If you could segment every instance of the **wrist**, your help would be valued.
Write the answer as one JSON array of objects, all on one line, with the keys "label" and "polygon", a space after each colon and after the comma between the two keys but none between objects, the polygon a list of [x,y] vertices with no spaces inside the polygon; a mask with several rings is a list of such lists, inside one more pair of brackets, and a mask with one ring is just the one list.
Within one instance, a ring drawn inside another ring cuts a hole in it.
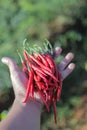
[{"label": "wrist", "polygon": [[[13,104],[13,105],[5,120],[2,122],[2,125],[0,125],[0,129],[3,128],[1,129],[8,130],[15,130],[16,127],[16,130],[26,130],[30,129],[35,130],[33,129],[38,130],[40,129],[40,123],[41,111],[42,105],[39,103],[35,101],[35,102],[31,100],[30,99],[28,103],[24,103],[20,102],[16,97]],[[4,125],[5,124],[7,125]]]},{"label": "wrist", "polygon": [[[40,121],[42,106],[42,104],[41,104],[36,101],[32,99],[30,100],[26,103],[20,102],[19,102],[16,98],[14,102],[14,106],[16,109],[20,109],[18,110],[19,112],[18,111],[19,114],[18,119],[20,117],[23,121],[22,120],[23,124],[23,128],[25,125],[27,129],[29,126],[30,128],[35,127],[32,129],[36,129],[36,130],[40,129]],[[19,122],[21,123],[20,120]]]},{"label": "wrist", "polygon": [[23,109],[29,110],[29,108],[39,109],[37,110],[41,111],[43,104],[37,100],[31,98],[27,101],[29,102],[24,103],[17,98],[15,98],[14,103],[14,105],[19,106]]}]

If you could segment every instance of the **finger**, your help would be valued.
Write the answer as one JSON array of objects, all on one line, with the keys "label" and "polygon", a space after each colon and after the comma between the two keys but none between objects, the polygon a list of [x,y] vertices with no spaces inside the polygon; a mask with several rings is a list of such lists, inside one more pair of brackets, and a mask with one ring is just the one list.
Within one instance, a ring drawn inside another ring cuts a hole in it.
[{"label": "finger", "polygon": [[12,83],[12,84],[16,97],[19,92],[21,96],[22,94],[24,97],[25,93],[25,89],[27,85],[25,84],[27,84],[27,80],[26,77],[23,72],[19,69],[17,65],[13,59],[7,57],[3,57],[1,60],[3,63],[7,65],[10,71],[10,75]]},{"label": "finger", "polygon": [[62,70],[61,75],[63,79],[63,80],[74,70],[75,66],[75,64],[74,63],[70,63],[67,68],[63,71]]},{"label": "finger", "polygon": [[20,71],[18,67],[13,59],[6,57],[4,57],[1,59],[2,63],[3,63],[7,65],[10,71],[10,73],[14,75],[16,72]]},{"label": "finger", "polygon": [[68,53],[58,66],[58,67],[60,71],[65,69],[65,68],[71,61],[74,57],[74,54],[70,52],[71,53]]},{"label": "finger", "polygon": [[58,57],[62,51],[62,48],[61,47],[57,47],[54,49],[53,56],[53,57],[55,61],[57,57],[58,59]]}]

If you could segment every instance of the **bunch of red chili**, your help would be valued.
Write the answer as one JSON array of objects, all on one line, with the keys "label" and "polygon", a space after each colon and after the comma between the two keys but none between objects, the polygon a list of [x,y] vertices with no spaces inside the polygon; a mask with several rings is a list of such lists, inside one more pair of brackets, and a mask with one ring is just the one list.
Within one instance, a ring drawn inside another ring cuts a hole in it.
[{"label": "bunch of red chili", "polygon": [[50,54],[42,54],[33,52],[35,53],[31,54],[28,54],[25,49],[23,52],[23,54],[25,59],[24,59],[22,63],[23,67],[23,71],[28,75],[28,80],[26,94],[24,101],[25,102],[27,102],[29,100],[29,96],[30,97],[34,98],[34,92],[36,92],[37,91],[40,95],[46,107],[48,112],[49,112],[51,105],[53,106],[54,114],[54,118],[56,123],[56,102],[59,101],[62,87],[62,81],[61,76],[56,65],[55,64],[53,59]]}]

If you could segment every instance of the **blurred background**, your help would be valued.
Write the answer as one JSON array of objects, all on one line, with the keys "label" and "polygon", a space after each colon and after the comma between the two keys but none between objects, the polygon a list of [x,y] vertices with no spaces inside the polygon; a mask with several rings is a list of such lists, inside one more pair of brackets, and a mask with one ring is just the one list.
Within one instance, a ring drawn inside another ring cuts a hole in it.
[{"label": "blurred background", "polygon": [[[41,125],[41,130],[87,130],[87,0],[0,0],[0,59],[4,56],[8,56],[14,59],[19,66],[20,64],[20,60],[17,54],[17,48],[20,48],[25,38],[29,41],[30,45],[36,44],[40,46],[41,46],[42,42],[44,39],[48,39],[51,43],[54,49],[57,46],[61,46],[63,49],[62,55],[60,57],[57,61],[57,62],[63,58],[69,51],[71,51],[75,54],[75,58],[73,61],[76,65],[76,67],[72,74],[68,77],[65,80],[63,84],[63,88],[60,102],[57,103],[57,114],[58,122],[56,126],[54,122],[53,111],[49,112],[51,113],[42,112]],[[0,62],[0,120],[3,120],[6,116],[12,104],[14,99],[14,95],[10,79],[8,68]]]}]

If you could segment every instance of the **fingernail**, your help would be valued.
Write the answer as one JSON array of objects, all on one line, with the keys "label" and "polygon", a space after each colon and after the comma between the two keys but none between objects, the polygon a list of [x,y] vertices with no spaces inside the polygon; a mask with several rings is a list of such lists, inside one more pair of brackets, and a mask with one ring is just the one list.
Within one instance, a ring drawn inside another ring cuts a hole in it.
[{"label": "fingernail", "polygon": [[69,54],[68,52],[68,55],[66,57],[67,60],[72,59],[74,58],[74,54],[70,52]]},{"label": "fingernail", "polygon": [[74,69],[75,68],[75,64],[73,63],[72,62],[69,66],[69,69]]},{"label": "fingernail", "polygon": [[63,50],[59,47],[56,47],[55,50],[55,51],[59,53]]}]

